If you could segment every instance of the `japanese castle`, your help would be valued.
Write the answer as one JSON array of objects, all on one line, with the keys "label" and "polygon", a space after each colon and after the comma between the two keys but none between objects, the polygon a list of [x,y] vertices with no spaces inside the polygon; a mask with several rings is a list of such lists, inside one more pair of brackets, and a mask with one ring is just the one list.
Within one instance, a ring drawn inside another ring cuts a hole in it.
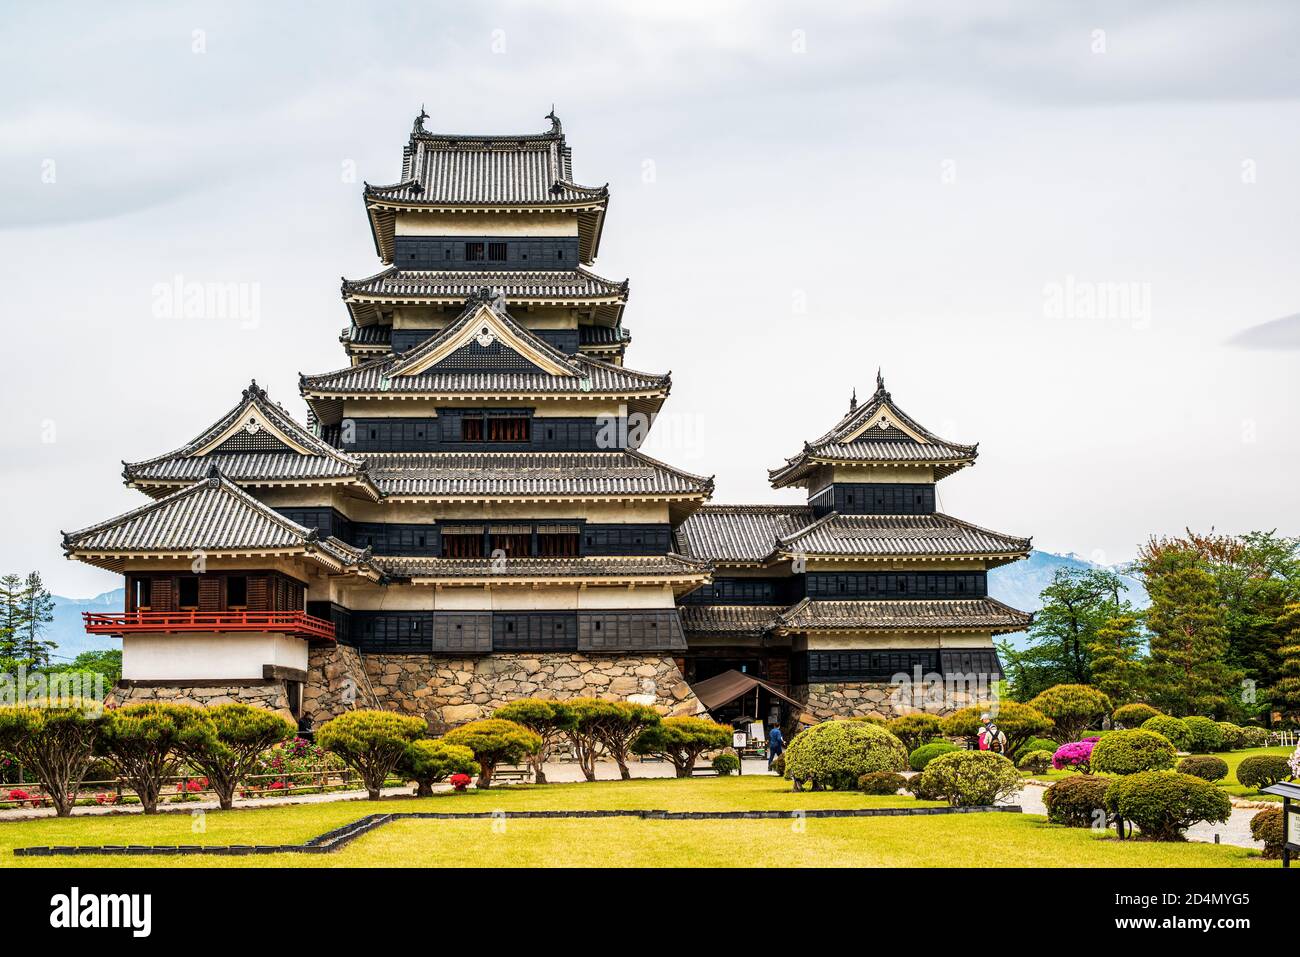
[{"label": "japanese castle", "polygon": [[341,285],[349,321],[340,338],[346,366],[299,378],[307,415],[300,421],[252,382],[225,415],[175,450],[124,467],[124,481],[150,499],[134,511],[63,536],[66,555],[125,576],[123,613],[86,615],[88,632],[123,637],[123,677],[116,700],[246,701],[285,711],[310,728],[351,707],[382,707],[426,716],[436,729],[475,719],[512,698],[594,696],[638,701],[672,714],[696,713],[709,702],[693,688],[736,671],[760,681],[754,705],[768,721],[897,713],[896,675],[1001,675],[992,637],[1026,627],[1030,617],[987,597],[987,569],[1027,556],[1031,542],[937,513],[935,483],[976,461],[977,448],[938,438],[899,409],[878,374],[876,392],[769,474],[773,488],[806,487],[807,505],[708,505],[714,481],[644,455],[636,446],[671,390],[669,375],[636,371],[624,364],[631,337],[622,320],[630,285],[594,273],[610,191],[574,181],[571,150],[553,110],[546,133],[473,137],[428,132],[421,110],[403,152],[400,182],[363,188],[364,204],[382,271]]}]

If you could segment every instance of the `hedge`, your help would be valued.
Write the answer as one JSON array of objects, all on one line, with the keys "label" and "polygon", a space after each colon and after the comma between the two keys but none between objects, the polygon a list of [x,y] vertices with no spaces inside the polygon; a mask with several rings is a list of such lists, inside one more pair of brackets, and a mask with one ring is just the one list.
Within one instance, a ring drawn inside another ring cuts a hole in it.
[{"label": "hedge", "polygon": [[1223,732],[1215,721],[1205,717],[1194,716],[1182,719],[1188,730],[1187,750],[1193,753],[1202,754],[1223,750],[1224,740]]},{"label": "hedge", "polygon": [[1259,790],[1287,779],[1291,773],[1287,758],[1280,755],[1255,755],[1243,759],[1237,767],[1236,776],[1239,783],[1255,790]]},{"label": "hedge", "polygon": [[1230,770],[1226,762],[1217,757],[1209,755],[1191,755],[1179,761],[1176,768],[1179,772],[1191,775],[1213,783],[1224,779]]},{"label": "hedge", "polygon": [[1048,811],[1048,819],[1050,823],[1079,828],[1104,827],[1109,824],[1109,816],[1106,810],[1105,795],[1113,779],[1093,775],[1075,774],[1058,781],[1046,789],[1043,799]]},{"label": "hedge", "polygon": [[1022,778],[1010,760],[1000,754],[988,751],[959,751],[940,756],[929,763],[922,775],[924,789],[955,807],[988,806],[1010,797],[1023,787]]},{"label": "hedge", "polygon": [[949,742],[933,742],[922,745],[910,753],[908,761],[912,771],[923,771],[930,761],[944,754],[963,749]]},{"label": "hedge", "polygon": [[1174,771],[1146,771],[1114,779],[1106,793],[1106,809],[1118,818],[1135,824],[1146,838],[1163,841],[1183,840],[1183,831],[1199,822],[1226,823],[1231,815],[1231,803],[1227,794],[1212,784],[1199,778]]},{"label": "hedge", "polygon": [[903,775],[892,771],[877,771],[862,775],[858,780],[858,790],[866,794],[887,796],[896,794],[906,786],[907,782]]},{"label": "hedge", "polygon": [[1185,722],[1181,719],[1165,715],[1158,715],[1143,722],[1141,729],[1155,732],[1165,737],[1178,751],[1187,751],[1190,743],[1190,732]]},{"label": "hedge", "polygon": [[907,768],[908,755],[900,740],[883,727],[872,723],[849,721],[827,721],[803,730],[792,739],[785,753],[785,777],[793,782],[796,790],[808,785],[814,789],[853,790],[861,776],[874,771],[901,771]]},{"label": "hedge", "polygon": [[1091,770],[1096,772],[1125,775],[1173,768],[1177,757],[1176,749],[1168,739],[1153,731],[1142,729],[1115,731],[1101,738],[1094,746],[1091,757]]}]

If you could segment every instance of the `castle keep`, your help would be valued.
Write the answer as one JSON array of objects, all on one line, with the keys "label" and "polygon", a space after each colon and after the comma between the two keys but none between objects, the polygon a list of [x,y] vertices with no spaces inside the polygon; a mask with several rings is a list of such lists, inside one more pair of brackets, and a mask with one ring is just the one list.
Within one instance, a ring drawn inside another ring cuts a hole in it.
[{"label": "castle keep", "polygon": [[579,185],[559,118],[540,135],[474,136],[428,133],[420,113],[403,152],[400,182],[365,188],[362,196],[382,271],[341,285],[350,325],[340,335],[346,366],[299,378],[308,413],[301,423],[253,382],[225,415],[176,450],[124,467],[124,480],[152,500],[134,511],[63,537],[68,556],[123,574],[127,590],[122,614],[87,614],[87,631],[124,638],[122,700],[249,701],[284,710],[312,726],[351,706],[384,707],[427,716],[435,728],[461,724],[515,697],[593,695],[640,701],[670,714],[702,709],[693,686],[736,670],[762,680],[750,706],[768,720],[893,713],[889,682],[898,673],[999,675],[992,636],[1025,627],[1029,617],[986,596],[986,571],[1028,554],[1028,540],[989,531],[936,512],[935,484],[976,459],[976,448],[939,439],[899,409],[879,377],[875,394],[769,474],[773,487],[806,487],[806,506],[709,506],[713,482],[642,454],[636,447],[669,393],[670,378],[625,365],[630,336],[622,321],[630,286],[593,273],[609,199],[608,188]]}]

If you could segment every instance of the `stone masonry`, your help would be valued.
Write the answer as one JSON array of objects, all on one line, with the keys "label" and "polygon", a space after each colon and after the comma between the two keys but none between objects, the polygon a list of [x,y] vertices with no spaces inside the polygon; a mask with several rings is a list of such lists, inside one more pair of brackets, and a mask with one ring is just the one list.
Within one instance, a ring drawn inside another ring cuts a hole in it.
[{"label": "stone masonry", "polygon": [[890,683],[849,682],[845,683],[816,683],[795,687],[793,696],[806,702],[807,710],[820,720],[839,718],[874,717],[888,719],[918,710],[938,715],[947,715],[982,699],[962,689],[953,689],[939,696],[941,706],[927,705],[923,708],[899,706],[898,686]]},{"label": "stone masonry", "polygon": [[540,654],[502,654],[470,659],[441,659],[411,655],[364,655],[364,666],[381,707],[426,717],[435,733],[489,715],[492,710],[512,700],[531,697],[560,700],[576,697],[594,697],[610,700],[629,700],[655,707],[666,715],[694,714],[700,706],[672,657],[655,655],[611,656]]},{"label": "stone masonry", "polygon": [[196,705],[202,707],[237,702],[275,711],[291,722],[297,724],[291,713],[284,681],[276,680],[257,684],[240,684],[210,687],[129,685],[116,687],[106,700],[106,704],[111,707],[148,702]]},{"label": "stone masonry", "polygon": [[378,709],[383,707],[375,693],[360,654],[354,647],[340,645],[314,646],[309,650],[308,678],[303,695],[303,713],[310,716],[313,730],[326,721],[348,710],[359,709]]}]

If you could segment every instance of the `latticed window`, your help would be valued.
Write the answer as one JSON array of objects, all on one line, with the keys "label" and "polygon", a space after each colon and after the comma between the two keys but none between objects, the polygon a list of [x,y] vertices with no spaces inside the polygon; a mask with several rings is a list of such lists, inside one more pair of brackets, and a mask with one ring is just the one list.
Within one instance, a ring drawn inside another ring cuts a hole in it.
[{"label": "latticed window", "polygon": [[444,528],[442,533],[443,553],[444,557],[461,558],[478,558],[483,557],[483,531],[481,527],[473,526],[450,526]]},{"label": "latticed window", "polygon": [[525,557],[531,554],[531,525],[511,526],[493,526],[489,528],[490,547],[493,554],[502,553],[508,557]]},{"label": "latticed window", "polygon": [[527,442],[529,438],[529,419],[521,417],[501,417],[487,416],[488,440],[496,442]]},{"label": "latticed window", "polygon": [[489,261],[500,262],[505,262],[507,259],[507,243],[503,242],[489,242],[487,246],[488,253],[487,257]]},{"label": "latticed window", "polygon": [[482,242],[466,242],[464,245],[466,261],[485,261],[485,244]]},{"label": "latticed window", "polygon": [[577,526],[539,526],[537,536],[537,555],[544,557],[573,557],[579,555],[579,532]]}]

